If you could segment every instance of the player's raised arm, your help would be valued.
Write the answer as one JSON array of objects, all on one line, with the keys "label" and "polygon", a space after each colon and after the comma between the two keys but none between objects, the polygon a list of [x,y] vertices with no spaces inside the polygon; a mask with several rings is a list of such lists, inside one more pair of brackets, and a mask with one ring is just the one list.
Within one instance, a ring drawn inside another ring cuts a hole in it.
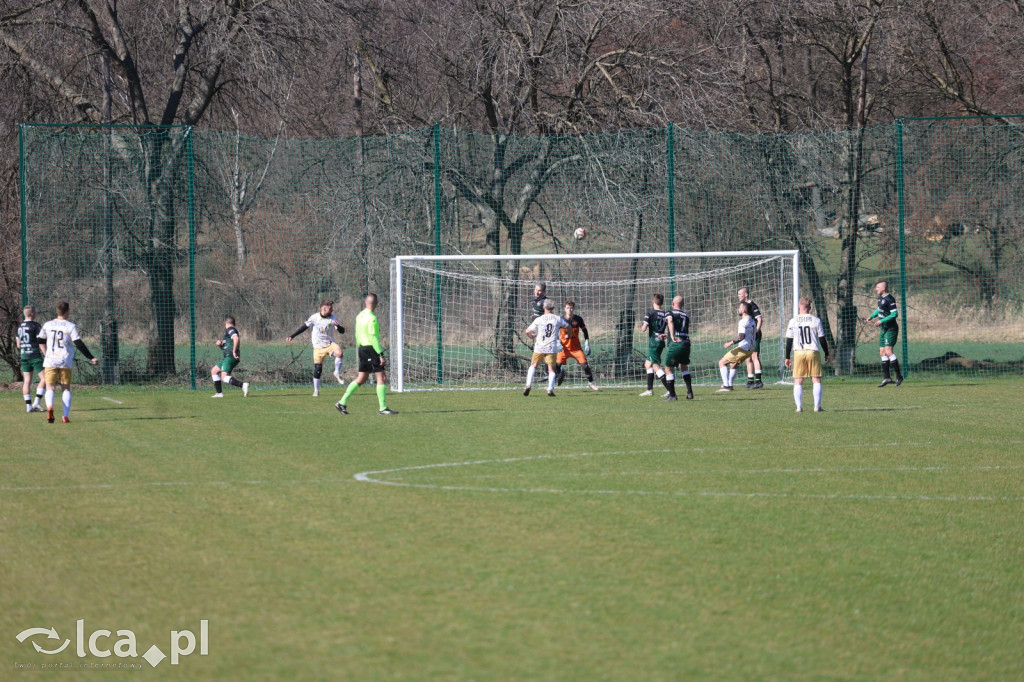
[{"label": "player's raised arm", "polygon": [[236,332],[232,337],[233,346],[232,349],[232,355],[236,360],[240,359],[239,353],[240,341],[240,335]]}]

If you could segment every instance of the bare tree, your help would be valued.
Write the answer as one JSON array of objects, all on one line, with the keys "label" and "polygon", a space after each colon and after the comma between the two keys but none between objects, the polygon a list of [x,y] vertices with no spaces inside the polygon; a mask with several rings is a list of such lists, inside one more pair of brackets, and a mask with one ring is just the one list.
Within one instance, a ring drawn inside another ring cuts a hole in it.
[{"label": "bare tree", "polygon": [[0,41],[27,71],[46,85],[80,121],[103,123],[101,78],[88,69],[91,54],[106,54],[116,78],[116,120],[141,126],[134,136],[123,130],[110,136],[113,151],[138,172],[138,180],[145,188],[151,218],[145,235],[136,235],[146,245],[143,266],[148,276],[155,331],[149,349],[148,365],[155,375],[173,375],[175,314],[174,285],[178,234],[175,191],[189,136],[171,133],[167,127],[176,124],[191,126],[205,118],[218,100],[234,97],[253,103],[262,98],[274,99],[274,93],[260,92],[265,70],[289,61],[288,54],[302,30],[304,18],[316,15],[308,2],[300,9],[283,2],[244,3],[239,0],[179,0],[172,4],[129,6],[98,0],[80,0],[70,3],[45,0],[0,15]]}]

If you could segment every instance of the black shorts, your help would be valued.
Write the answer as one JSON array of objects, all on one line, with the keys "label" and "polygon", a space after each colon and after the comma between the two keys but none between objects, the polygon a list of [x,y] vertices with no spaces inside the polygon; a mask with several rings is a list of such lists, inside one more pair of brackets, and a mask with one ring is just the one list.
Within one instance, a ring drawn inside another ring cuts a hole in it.
[{"label": "black shorts", "polygon": [[385,371],[381,356],[376,351],[372,346],[360,346],[358,349],[358,372],[376,373]]}]

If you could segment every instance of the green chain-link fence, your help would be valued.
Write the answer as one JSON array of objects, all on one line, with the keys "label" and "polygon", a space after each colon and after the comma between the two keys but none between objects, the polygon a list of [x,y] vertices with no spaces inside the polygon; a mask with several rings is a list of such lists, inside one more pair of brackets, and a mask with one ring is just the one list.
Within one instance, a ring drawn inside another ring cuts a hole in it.
[{"label": "green chain-link fence", "polygon": [[[441,128],[355,140],[267,140],[182,128],[151,128],[23,124],[20,130],[23,250],[23,298],[47,312],[66,299],[87,341],[103,351],[99,370],[82,365],[84,381],[195,383],[217,359],[224,314],[234,314],[242,331],[244,371],[257,382],[289,384],[306,382],[311,364],[308,339],[288,346],[283,340],[328,298],[335,300],[338,317],[351,322],[366,291],[388,292],[389,258],[399,254],[570,253],[798,249],[801,253],[801,283],[850,361],[837,363],[839,373],[876,373],[877,330],[864,319],[874,308],[873,284],[884,278],[900,303],[902,364],[917,376],[1022,374],[1024,349],[1024,130],[1011,118],[907,120],[857,131],[760,137],[669,128],[577,137],[503,137]],[[571,239],[577,227],[587,228],[586,240]]]}]

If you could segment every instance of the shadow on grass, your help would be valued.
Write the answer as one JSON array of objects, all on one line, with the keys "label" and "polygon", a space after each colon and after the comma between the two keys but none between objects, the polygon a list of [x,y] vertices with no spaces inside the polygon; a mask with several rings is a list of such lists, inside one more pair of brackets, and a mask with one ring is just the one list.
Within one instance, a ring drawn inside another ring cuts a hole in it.
[{"label": "shadow on grass", "polygon": [[827,411],[836,412],[869,412],[876,411],[883,412],[894,411],[917,410],[924,408],[921,406],[895,406],[891,407],[872,407],[850,408],[842,408],[830,409]]},{"label": "shadow on grass", "polygon": [[91,419],[84,423],[114,422],[148,420],[171,420],[196,419],[196,415],[182,415],[178,416],[128,416],[121,418],[116,417],[105,419]]},{"label": "shadow on grass", "polygon": [[134,407],[95,407],[93,408],[76,408],[75,412],[96,412],[100,411],[123,410],[135,410],[140,408]]},{"label": "shadow on grass", "polygon": [[409,410],[405,409],[401,410],[401,414],[456,414],[465,413],[488,412],[504,412],[504,410],[496,408],[471,408],[467,409],[437,410]]}]

